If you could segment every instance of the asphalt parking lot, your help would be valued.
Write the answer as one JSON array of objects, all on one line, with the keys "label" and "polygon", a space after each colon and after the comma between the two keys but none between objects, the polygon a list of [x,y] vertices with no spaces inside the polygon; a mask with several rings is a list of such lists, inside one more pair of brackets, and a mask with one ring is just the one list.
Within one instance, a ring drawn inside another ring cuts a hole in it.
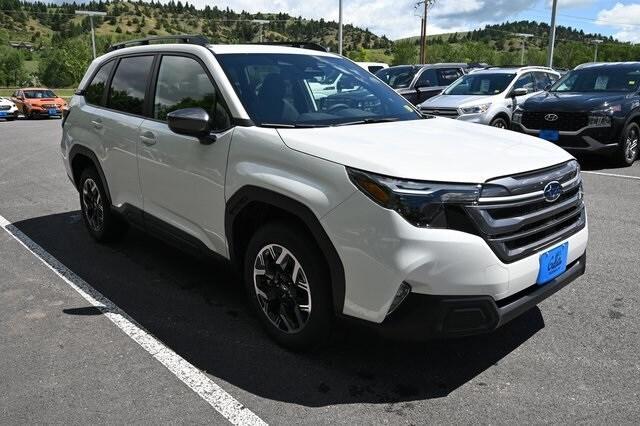
[{"label": "asphalt parking lot", "polygon": [[[344,327],[326,348],[311,354],[291,354],[268,340],[245,305],[242,287],[227,264],[214,260],[196,260],[137,231],[131,231],[122,242],[106,246],[92,242],[81,221],[77,196],[66,175],[59,154],[60,120],[0,122],[0,269],[0,416],[2,423],[225,423],[225,407],[256,423],[291,424],[556,423],[637,423],[640,415],[640,161],[630,168],[613,169],[600,159],[585,159],[583,165],[590,234],[586,275],[492,335],[450,341],[416,342],[392,340],[352,324]],[[168,348],[168,352],[140,344],[135,332],[126,333],[115,319],[124,315]],[[99,310],[68,283],[78,282],[114,303]],[[185,374],[211,386],[208,393],[184,380]],[[164,363],[166,353],[179,355],[185,364]]]}]

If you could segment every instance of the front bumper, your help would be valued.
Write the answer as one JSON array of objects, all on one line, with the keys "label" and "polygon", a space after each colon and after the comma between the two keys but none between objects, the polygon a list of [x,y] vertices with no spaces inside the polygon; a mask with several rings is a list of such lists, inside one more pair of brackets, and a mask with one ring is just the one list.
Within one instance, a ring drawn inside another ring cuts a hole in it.
[{"label": "front bumper", "polygon": [[[614,150],[618,147],[618,142],[621,130],[616,124],[610,128],[586,128],[575,132],[563,131],[559,131],[559,141],[550,142],[572,153],[605,153]],[[512,123],[512,130],[535,136],[539,136],[540,130],[534,130],[526,128],[519,123]]]},{"label": "front bumper", "polygon": [[6,110],[4,110],[0,111],[0,119],[13,119],[17,118],[19,114],[17,108],[16,109]]},{"label": "front bumper", "polygon": [[489,296],[442,296],[424,295],[412,293],[382,324],[382,332],[399,336],[406,335],[410,337],[459,337],[492,332],[538,304],[584,274],[586,267],[586,252],[581,257],[571,263],[563,274],[544,285],[535,284],[507,298],[497,301]]},{"label": "front bumper", "polygon": [[[342,314],[376,323],[383,323],[398,312],[386,315],[403,281],[411,286],[412,292],[397,310],[416,295],[452,297],[488,297],[496,301],[504,300],[536,284],[539,268],[539,254],[565,242],[569,245],[567,264],[571,265],[587,251],[588,229],[586,225],[579,231],[527,257],[507,263],[501,261],[483,238],[474,234],[448,229],[418,228],[410,224],[394,211],[383,209],[360,192],[356,192],[339,206],[320,220],[344,265],[346,288]],[[366,211],[366,221],[361,213]]]}]

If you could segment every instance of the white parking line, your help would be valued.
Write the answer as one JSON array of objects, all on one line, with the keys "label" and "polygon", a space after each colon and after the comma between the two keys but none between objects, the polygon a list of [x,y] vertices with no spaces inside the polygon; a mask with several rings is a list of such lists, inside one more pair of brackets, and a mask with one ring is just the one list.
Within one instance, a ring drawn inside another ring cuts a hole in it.
[{"label": "white parking line", "polygon": [[267,425],[264,421],[230,395],[199,370],[150,334],[116,305],[78,276],[4,218],[0,214],[0,226],[9,234],[90,303],[97,308],[119,328],[216,410],[234,425]]},{"label": "white parking line", "polygon": [[589,174],[605,176],[612,177],[629,179],[634,180],[640,180],[640,177],[636,176],[623,175],[619,174],[605,173],[603,172],[585,171],[580,172],[584,174]]}]

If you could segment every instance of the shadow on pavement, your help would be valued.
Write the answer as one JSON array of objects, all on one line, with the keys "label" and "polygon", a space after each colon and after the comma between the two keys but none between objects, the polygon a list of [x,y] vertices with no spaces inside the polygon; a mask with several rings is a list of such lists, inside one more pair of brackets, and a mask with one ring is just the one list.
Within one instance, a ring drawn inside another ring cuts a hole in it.
[{"label": "shadow on pavement", "polygon": [[[413,342],[390,340],[382,337],[370,329],[346,323],[326,348],[309,354],[292,354],[271,342],[261,330],[258,321],[249,314],[242,286],[227,263],[217,259],[197,260],[132,228],[123,242],[107,246],[95,243],[84,229],[79,212],[75,211],[29,219],[13,224],[20,230],[101,293],[106,296],[165,344],[198,368],[237,387],[261,397],[306,406],[360,403],[408,403],[394,406],[393,410],[402,410],[411,401],[445,396],[501,360],[544,326],[541,312],[536,307],[491,335],[449,341]],[[71,306],[63,311],[71,315],[99,315],[101,311],[93,307]],[[480,387],[487,385],[479,381],[473,384]]]}]

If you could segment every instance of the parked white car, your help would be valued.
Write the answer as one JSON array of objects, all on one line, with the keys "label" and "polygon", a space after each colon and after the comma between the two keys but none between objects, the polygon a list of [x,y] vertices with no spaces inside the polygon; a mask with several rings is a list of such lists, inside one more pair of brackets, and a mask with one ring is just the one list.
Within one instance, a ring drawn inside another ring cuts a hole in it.
[{"label": "parked white car", "polygon": [[503,68],[495,67],[490,67],[485,69],[477,70],[463,76],[454,82],[440,94],[425,101],[418,106],[423,114],[439,116],[506,129],[510,127],[512,114],[518,104],[549,87],[559,79],[560,74],[550,68],[544,67],[507,67]]},{"label": "parked white car", "polygon": [[[566,151],[527,135],[438,118],[424,118],[409,102],[385,84],[350,61],[334,54],[288,47],[256,45],[212,45],[191,36],[180,44],[122,43],[92,62],[64,118],[61,148],[66,171],[78,191],[83,219],[89,233],[100,243],[120,238],[129,223],[190,251],[216,254],[230,260],[240,271],[253,309],[268,333],[283,346],[300,349],[313,346],[329,337],[335,317],[357,318],[391,330],[410,332],[420,336],[460,336],[493,331],[584,274],[588,234],[579,165]],[[356,82],[355,89],[320,98],[308,82],[338,72]]]},{"label": "parked white car", "polygon": [[18,118],[19,113],[17,108],[15,104],[11,100],[6,98],[0,97],[0,119],[5,119],[3,120],[11,121]]}]

